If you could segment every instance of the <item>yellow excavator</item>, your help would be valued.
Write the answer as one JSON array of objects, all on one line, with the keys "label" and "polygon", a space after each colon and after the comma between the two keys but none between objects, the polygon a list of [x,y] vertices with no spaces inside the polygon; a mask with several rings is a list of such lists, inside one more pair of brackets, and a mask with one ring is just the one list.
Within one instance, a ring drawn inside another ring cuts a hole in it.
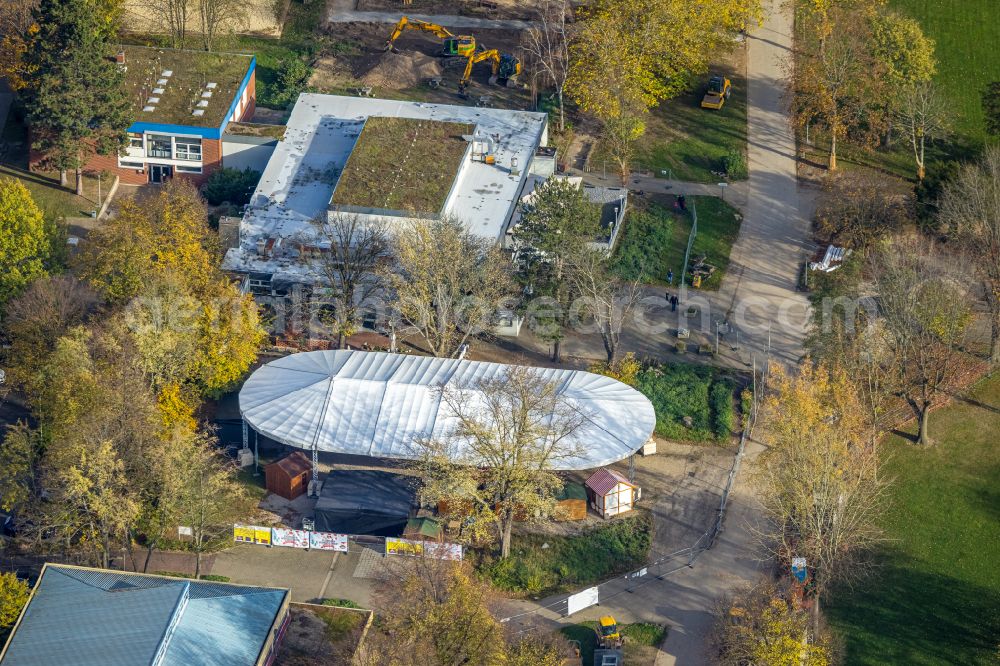
[{"label": "yellow excavator", "polygon": [[386,51],[395,51],[394,42],[405,30],[409,29],[430,32],[442,39],[442,47],[441,56],[454,56],[469,57],[475,54],[477,46],[475,37],[471,35],[455,35],[440,25],[403,16],[396,25],[385,46]]},{"label": "yellow excavator", "polygon": [[459,84],[460,93],[464,92],[469,83],[474,65],[487,60],[491,62],[492,68],[491,76],[489,81],[491,85],[499,83],[509,87],[515,85],[518,77],[522,70],[521,62],[516,56],[508,54],[501,54],[496,48],[472,54],[468,58],[464,72]]},{"label": "yellow excavator", "polygon": [[604,649],[616,649],[621,648],[624,642],[624,638],[620,630],[614,617],[609,615],[600,618],[597,632],[598,646]]}]

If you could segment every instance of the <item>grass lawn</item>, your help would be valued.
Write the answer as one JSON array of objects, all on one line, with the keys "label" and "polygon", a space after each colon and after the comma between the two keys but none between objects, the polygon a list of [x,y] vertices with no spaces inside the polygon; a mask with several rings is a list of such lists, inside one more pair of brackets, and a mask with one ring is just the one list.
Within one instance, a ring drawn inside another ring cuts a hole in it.
[{"label": "grass lawn", "polygon": [[996,439],[1000,429],[1000,373],[976,387],[969,399],[932,413],[930,431],[937,444],[924,450],[899,435],[887,439],[888,473],[896,480],[891,492],[894,507],[884,515],[883,526],[891,540],[883,554],[883,565],[871,582],[835,597],[827,607],[833,625],[846,636],[848,664],[907,664],[923,666],[954,664],[997,664],[1000,629],[1000,488],[1000,448]]},{"label": "grass lawn", "polygon": [[919,21],[927,35],[935,40],[938,71],[936,79],[945,95],[951,100],[956,114],[956,130],[971,139],[981,140],[984,136],[984,130],[981,94],[987,84],[1000,79],[1000,19],[996,0],[890,0],[889,4]]},{"label": "grass lawn", "polygon": [[[948,144],[938,143],[928,147],[928,169],[933,170],[935,161],[964,158],[974,155],[986,137],[982,109],[982,94],[987,84],[1000,79],[1000,22],[996,0],[889,0],[890,6],[918,20],[928,36],[935,40],[938,65],[936,80],[942,92],[951,102],[951,110],[954,116],[954,132]],[[898,139],[892,147],[869,151],[843,144],[838,156],[845,169],[858,165],[882,169],[906,179],[916,181],[916,169],[910,145]],[[823,136],[817,136],[814,148],[807,151],[808,160],[825,166],[828,143]]]},{"label": "grass lawn", "polygon": [[646,512],[637,512],[630,516],[613,520],[581,534],[572,536],[538,535],[518,535],[514,537],[510,556],[505,560],[495,560],[485,557],[477,563],[477,569],[497,588],[514,594],[538,596],[548,593],[580,587],[603,581],[608,577],[634,569],[645,562],[651,543],[651,520]]},{"label": "grass lawn", "polygon": [[718,269],[702,283],[701,289],[718,290],[727,267],[732,246],[738,235],[741,219],[737,210],[717,197],[707,196],[687,197],[688,214],[681,214],[663,205],[655,203],[645,207],[634,207],[629,211],[622,238],[617,245],[616,256],[620,273],[628,279],[642,278],[650,283],[664,285],[669,270],[674,272],[674,285],[679,285],[686,248],[692,225],[692,211],[698,211],[698,232],[691,253],[691,258],[705,256],[707,261]]},{"label": "grass lawn", "polygon": [[[656,415],[656,434],[667,439],[693,442],[728,441],[737,425],[733,400],[736,382],[714,366],[677,363],[658,365],[643,369],[638,376],[635,388],[651,399]],[[684,418],[691,418],[691,427],[685,425]]]},{"label": "grass lawn", "polygon": [[[69,190],[59,186],[58,172],[31,172],[27,171],[29,142],[26,128],[14,107],[8,116],[6,125],[3,129],[2,144],[4,148],[0,162],[0,177],[8,177],[20,180],[29,191],[33,199],[47,220],[53,221],[61,218],[85,216],[97,208],[98,194],[98,179],[92,174],[84,174],[84,196],[80,197],[75,194],[75,174],[69,173]],[[101,184],[101,195],[105,197],[113,179],[104,177]]]},{"label": "grass lawn", "polygon": [[[640,666],[650,666],[654,663],[659,646],[667,635],[667,628],[661,625],[648,623],[636,623],[632,624],[619,624],[619,628],[625,639],[623,649],[625,663]],[[560,631],[566,639],[580,643],[582,663],[588,666],[593,663],[593,653],[597,646],[597,622],[588,621],[562,627]]]},{"label": "grass lawn", "polygon": [[641,146],[637,161],[656,175],[687,181],[716,183],[721,177],[715,174],[725,171],[724,158],[732,150],[746,151],[747,138],[747,82],[742,66],[738,69],[720,68],[732,80],[733,92],[721,111],[702,109],[700,104],[707,82],[707,75],[695,90],[668,101],[653,109],[648,120],[646,137],[640,142]]}]

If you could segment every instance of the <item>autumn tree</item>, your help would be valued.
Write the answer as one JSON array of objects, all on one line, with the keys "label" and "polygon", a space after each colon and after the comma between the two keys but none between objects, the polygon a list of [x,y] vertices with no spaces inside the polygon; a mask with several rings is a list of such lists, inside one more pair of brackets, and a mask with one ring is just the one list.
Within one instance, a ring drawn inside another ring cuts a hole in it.
[{"label": "autumn tree", "polygon": [[963,243],[981,280],[990,318],[990,358],[992,365],[1000,364],[1000,148],[989,145],[978,163],[966,166],[953,181],[947,184],[939,205],[939,219],[946,230]]},{"label": "autumn tree", "polygon": [[68,275],[42,276],[35,280],[19,295],[6,304],[2,327],[2,331],[10,342],[9,348],[1,351],[9,382],[23,388],[39,369],[52,351],[57,340],[71,328],[83,322],[88,314],[96,308],[97,297],[84,283]]},{"label": "autumn tree", "polygon": [[757,460],[754,475],[767,521],[757,534],[763,546],[787,564],[794,555],[806,558],[812,583],[815,630],[818,626],[821,599],[834,583],[851,580],[865,572],[868,550],[882,539],[877,523],[884,509],[885,480],[880,473],[880,461],[869,423],[853,382],[844,371],[806,363],[795,376],[776,366],[770,367],[770,394],[764,398],[762,441],[767,447]]},{"label": "autumn tree", "polygon": [[550,179],[532,193],[531,198],[521,203],[521,218],[513,230],[514,241],[517,246],[518,269],[517,276],[533,299],[543,298],[544,302],[532,300],[529,304],[529,319],[535,333],[553,344],[552,361],[560,362],[560,345],[568,319],[573,293],[567,262],[568,257],[580,251],[600,235],[600,208],[588,200],[581,188],[566,179]]},{"label": "autumn tree", "polygon": [[15,624],[22,610],[30,598],[31,590],[27,582],[20,579],[14,572],[1,572],[0,577],[0,629],[7,629]]},{"label": "autumn tree", "polygon": [[928,426],[931,407],[944,395],[962,367],[960,346],[964,341],[971,318],[966,276],[954,269],[954,258],[941,255],[930,242],[919,238],[907,237],[887,245],[874,257],[872,265],[886,337],[898,373],[900,392],[913,409],[919,423],[919,444],[931,444]]},{"label": "autumn tree", "polygon": [[922,181],[926,174],[926,165],[925,150],[928,141],[945,138],[950,130],[951,122],[950,101],[943,96],[931,81],[908,84],[897,92],[894,120],[895,126],[903,133],[912,149],[916,167],[918,180]]},{"label": "autumn tree", "polygon": [[80,263],[83,277],[112,304],[120,305],[138,295],[152,282],[167,272],[182,279],[188,290],[195,296],[205,295],[215,288],[221,275],[217,266],[219,253],[217,237],[208,225],[206,205],[192,184],[176,178],[157,190],[156,194],[142,199],[126,198],[120,203],[118,212],[88,235]]},{"label": "autumn tree", "polygon": [[620,167],[623,183],[626,179],[636,142],[645,131],[644,118],[646,112],[660,102],[684,91],[697,76],[707,72],[710,61],[720,52],[732,47],[739,32],[762,17],[758,0],[708,0],[698,3],[681,0],[602,0],[580,11],[580,25],[570,46],[570,67],[566,83],[567,92],[583,111],[594,115],[603,124],[602,141]]},{"label": "autumn tree", "polygon": [[716,605],[710,642],[714,653],[712,663],[722,666],[750,666],[758,664],[772,666],[827,666],[832,663],[828,636],[810,637],[808,614],[791,603],[784,592],[769,580],[762,580],[723,599]]},{"label": "autumn tree", "polygon": [[150,0],[146,5],[146,9],[156,17],[162,29],[165,29],[170,37],[172,49],[183,48],[185,44],[188,24],[195,14],[196,6],[192,0]]},{"label": "autumn tree", "polygon": [[456,420],[453,430],[440,438],[417,442],[415,446],[425,472],[425,485],[421,494],[424,502],[435,503],[444,499],[451,507],[464,507],[468,531],[475,539],[489,534],[500,543],[500,556],[505,559],[510,553],[511,535],[515,516],[530,518],[550,514],[554,505],[553,495],[562,483],[552,471],[560,463],[579,455],[573,435],[585,424],[587,415],[563,396],[557,383],[548,380],[537,370],[521,366],[509,366],[502,375],[452,383],[441,390],[441,400]]},{"label": "autumn tree", "polygon": [[12,89],[17,90],[24,88],[33,71],[26,61],[25,56],[33,37],[39,31],[34,19],[33,13],[38,4],[37,0],[7,0],[0,4],[0,62],[0,78],[5,78]]},{"label": "autumn tree", "polygon": [[176,503],[174,516],[181,525],[190,527],[192,531],[191,549],[196,553],[195,577],[200,576],[202,555],[211,542],[231,532],[233,522],[244,519],[248,512],[248,499],[245,489],[236,479],[236,464],[217,447],[215,437],[203,432],[182,437],[173,443],[179,448],[177,473],[180,485],[168,499]]},{"label": "autumn tree", "polygon": [[589,318],[602,340],[608,365],[614,365],[618,359],[622,330],[625,323],[632,314],[641,294],[640,280],[626,281],[614,272],[610,259],[604,251],[586,246],[572,255],[568,263],[570,281],[579,298],[576,314]]},{"label": "autumn tree", "polygon": [[816,35],[816,31],[823,30],[822,26],[814,23],[806,25],[807,37],[801,41],[802,47],[794,63],[790,63],[792,78],[792,110],[796,123],[803,128],[817,123],[828,132],[830,142],[828,167],[831,172],[837,170],[838,143],[850,133],[860,136],[867,130],[875,129],[865,125],[869,120],[868,112],[877,80],[873,75],[876,70],[876,64],[870,48],[871,36],[863,15],[858,12],[838,8],[829,10],[825,20],[835,26],[822,41]]},{"label": "autumn tree", "polygon": [[877,96],[872,105],[885,119],[884,123],[886,128],[885,141],[887,145],[891,142],[892,131],[896,126],[897,114],[912,103],[913,99],[900,99],[900,91],[927,88],[936,72],[935,43],[925,35],[919,22],[872,0],[868,0],[867,7],[872,42],[870,47],[876,70],[871,73],[878,87]]},{"label": "autumn tree", "polygon": [[842,173],[839,177],[826,180],[816,205],[815,221],[818,234],[822,241],[848,248],[865,255],[889,235],[898,230],[910,220],[912,214],[907,196],[895,186],[893,179],[882,174],[870,171]]},{"label": "autumn tree", "polygon": [[332,213],[315,219],[312,223],[321,248],[319,258],[313,261],[314,269],[323,286],[319,290],[323,307],[333,307],[332,316],[322,318],[331,325],[338,338],[338,348],[345,349],[347,337],[354,334],[361,326],[362,309],[384,288],[384,277],[378,269],[389,260],[391,242],[385,223],[364,220],[361,216],[349,213]]},{"label": "autumn tree", "polygon": [[554,87],[559,112],[558,121],[558,132],[564,132],[565,126],[564,92],[570,66],[570,56],[569,47],[571,39],[569,22],[573,9],[569,0],[540,0],[536,7],[536,22],[524,32],[522,43],[525,52],[531,56],[536,68],[543,74],[544,80]]},{"label": "autumn tree", "polygon": [[11,298],[27,287],[31,281],[45,274],[49,247],[49,242],[43,217],[27,189],[18,179],[0,178],[0,308]]},{"label": "autumn tree", "polygon": [[29,122],[32,128],[33,148],[44,154],[47,161],[60,171],[61,185],[66,186],[66,170],[76,170],[76,193],[83,195],[83,166],[91,154],[117,155],[125,148],[127,140],[126,130],[132,121],[132,110],[124,84],[124,73],[108,56],[112,49],[109,39],[112,35],[103,3],[66,0],[42,0],[35,14],[38,27],[25,56],[26,66],[31,73],[25,93]]},{"label": "autumn tree", "polygon": [[387,277],[400,318],[418,335],[435,357],[454,357],[471,336],[488,331],[492,328],[497,310],[511,291],[510,263],[497,244],[472,234],[459,220],[445,218],[437,220],[415,220],[399,229],[395,235],[392,246],[395,263]]},{"label": "autumn tree", "polygon": [[[376,591],[376,596],[386,599],[386,612],[382,615],[383,631],[376,633],[363,651],[360,661],[365,666],[400,666],[469,664],[485,666],[504,663],[504,645],[501,627],[488,610],[491,600],[489,586],[477,580],[467,566],[461,563],[426,557],[417,559],[404,571],[390,570],[390,578]],[[401,598],[407,599],[406,603],[393,602]]]}]

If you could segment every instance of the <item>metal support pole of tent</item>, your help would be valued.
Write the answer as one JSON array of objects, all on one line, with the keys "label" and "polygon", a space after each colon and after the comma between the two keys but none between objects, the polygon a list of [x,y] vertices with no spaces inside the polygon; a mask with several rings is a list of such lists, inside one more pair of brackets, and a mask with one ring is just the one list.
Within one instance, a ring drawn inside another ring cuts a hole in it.
[{"label": "metal support pole of tent", "polygon": [[258,441],[258,434],[256,430],[254,431],[255,437],[254,457],[255,471],[255,476],[259,476],[259,464]]},{"label": "metal support pole of tent", "polygon": [[248,450],[248,426],[245,420],[241,418],[242,434],[242,446],[243,450]]},{"label": "metal support pole of tent", "polygon": [[313,491],[313,495],[318,497],[319,493],[318,474],[318,447],[315,441],[314,441],[312,449],[312,463],[311,478]]},{"label": "metal support pole of tent", "polygon": [[629,456],[629,481],[634,484],[635,476],[635,455],[634,453]]}]

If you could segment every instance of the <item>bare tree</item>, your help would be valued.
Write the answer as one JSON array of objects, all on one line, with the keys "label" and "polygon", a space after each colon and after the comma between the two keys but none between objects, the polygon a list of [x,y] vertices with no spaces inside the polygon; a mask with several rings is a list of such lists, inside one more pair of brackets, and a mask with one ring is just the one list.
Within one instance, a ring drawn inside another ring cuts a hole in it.
[{"label": "bare tree", "polygon": [[991,332],[990,357],[992,365],[1000,365],[1000,147],[989,146],[980,162],[966,167],[955,180],[948,184],[939,205],[939,218],[948,230],[962,240],[981,278],[990,316]]},{"label": "bare tree", "polygon": [[873,171],[849,172],[826,179],[823,192],[817,202],[815,217],[818,234],[826,241],[865,253],[889,234],[896,231],[907,222],[911,212],[907,195],[900,192],[893,179]]},{"label": "bare tree", "polygon": [[194,12],[194,6],[192,0],[149,0],[148,9],[158,20],[163,29],[167,31],[170,36],[172,48],[180,48],[184,47],[188,23]]},{"label": "bare tree", "polygon": [[539,0],[536,9],[536,22],[524,33],[523,48],[531,56],[547,81],[554,87],[559,109],[558,131],[562,132],[565,128],[564,95],[565,84],[568,77],[570,65],[569,47],[570,39],[568,17],[572,11],[569,0]]},{"label": "bare tree", "polygon": [[435,357],[453,357],[472,335],[488,332],[492,328],[499,304],[511,293],[511,266],[498,245],[474,235],[458,220],[445,218],[438,220],[416,220],[397,231],[393,245],[395,264],[388,278],[396,299],[395,306],[402,320],[418,333]]},{"label": "bare tree", "polygon": [[454,429],[443,438],[415,443],[426,473],[422,499],[427,502],[447,501],[451,507],[462,507],[469,535],[480,539],[489,533],[500,542],[500,556],[505,559],[510,554],[511,534],[515,516],[527,519],[551,514],[554,507],[553,493],[561,486],[561,481],[551,470],[561,462],[580,454],[574,436],[587,420],[587,414],[563,395],[558,384],[545,378],[536,368],[508,365],[504,373],[442,388],[441,398],[456,421]]},{"label": "bare tree", "polygon": [[898,375],[898,385],[903,396],[912,407],[919,421],[919,443],[930,444],[928,425],[930,409],[952,383],[960,367],[962,354],[959,347],[964,340],[971,317],[965,276],[953,274],[954,257],[942,257],[930,242],[920,238],[903,238],[882,249],[874,258],[873,270],[888,343]]},{"label": "bare tree", "polygon": [[216,38],[220,31],[232,30],[245,23],[251,10],[250,5],[242,0],[197,0],[197,7],[200,21],[203,44],[206,51],[212,51]]},{"label": "bare tree", "polygon": [[325,285],[325,293],[334,310],[331,323],[338,337],[338,347],[345,350],[347,337],[353,334],[360,326],[361,310],[369,299],[381,291],[385,285],[384,277],[378,269],[389,258],[391,244],[385,223],[363,220],[359,215],[346,213],[333,213],[328,217],[324,215],[315,219],[312,223],[321,244],[319,256],[314,265]]},{"label": "bare tree", "polygon": [[631,282],[624,280],[614,273],[609,264],[609,258],[605,252],[591,247],[584,247],[568,259],[568,274],[576,292],[580,295],[581,313],[592,318],[604,345],[607,363],[611,365],[615,363],[619,352],[621,332],[625,322],[631,314],[641,295],[641,286],[639,280]]},{"label": "bare tree", "polygon": [[904,87],[899,94],[898,105],[894,113],[896,127],[902,131],[907,138],[912,148],[917,169],[917,178],[922,181],[925,176],[925,147],[928,140],[946,137],[950,127],[950,101],[940,94],[932,81],[920,81]]},{"label": "bare tree", "polygon": [[877,523],[883,511],[886,481],[881,476],[879,455],[856,390],[846,372],[806,364],[795,377],[776,365],[770,368],[772,392],[765,398],[762,442],[768,447],[755,462],[754,479],[758,486],[767,523],[756,530],[762,545],[787,565],[794,556],[805,557],[813,589],[814,632],[819,627],[820,599],[833,583],[854,581],[867,571],[866,553],[882,539]]}]

